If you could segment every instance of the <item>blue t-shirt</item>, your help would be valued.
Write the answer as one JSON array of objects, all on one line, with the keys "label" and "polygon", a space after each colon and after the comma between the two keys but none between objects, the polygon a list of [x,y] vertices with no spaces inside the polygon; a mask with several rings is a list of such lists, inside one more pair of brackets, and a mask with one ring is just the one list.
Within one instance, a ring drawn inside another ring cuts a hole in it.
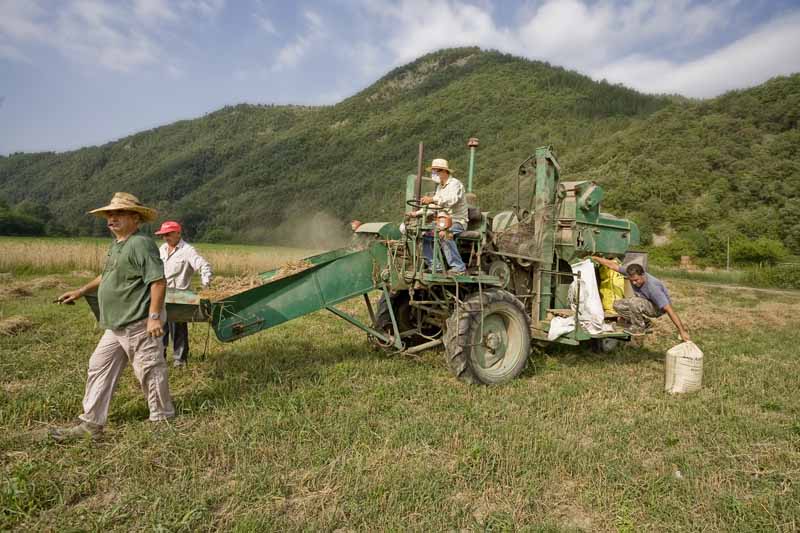
[{"label": "blue t-shirt", "polygon": [[[653,303],[663,315],[664,309],[667,305],[671,305],[671,301],[669,293],[664,284],[657,278],[645,272],[645,282],[639,289],[631,283],[634,293],[638,296],[646,299]],[[618,268],[617,270],[626,277],[628,276],[624,269]]]}]

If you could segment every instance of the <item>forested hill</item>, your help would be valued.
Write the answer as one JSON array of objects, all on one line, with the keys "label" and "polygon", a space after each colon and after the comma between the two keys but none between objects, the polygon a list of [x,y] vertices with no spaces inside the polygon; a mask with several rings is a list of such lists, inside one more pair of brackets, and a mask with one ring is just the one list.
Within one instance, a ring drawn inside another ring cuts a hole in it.
[{"label": "forested hill", "polygon": [[456,175],[465,178],[468,158],[466,139],[480,137],[475,184],[484,210],[507,206],[515,167],[541,144],[554,145],[566,179],[596,179],[606,187],[605,210],[639,221],[646,233],[671,231],[698,248],[723,236],[773,238],[800,253],[800,136],[800,75],[774,79],[759,87],[703,101],[643,94],[543,63],[473,48],[442,50],[394,70],[368,88],[336,105],[320,107],[237,105],[198,118],[147,131],[104,145],[65,153],[14,154],[0,159],[0,197],[19,212],[47,219],[49,231],[73,234],[105,234],[105,228],[84,211],[105,203],[114,191],[127,189],[171,218],[183,220],[193,238],[280,241],[294,223],[322,210],[344,222],[352,218],[375,220],[400,216],[405,176],[416,171],[417,142],[425,141],[427,158],[446,157],[457,168]]}]

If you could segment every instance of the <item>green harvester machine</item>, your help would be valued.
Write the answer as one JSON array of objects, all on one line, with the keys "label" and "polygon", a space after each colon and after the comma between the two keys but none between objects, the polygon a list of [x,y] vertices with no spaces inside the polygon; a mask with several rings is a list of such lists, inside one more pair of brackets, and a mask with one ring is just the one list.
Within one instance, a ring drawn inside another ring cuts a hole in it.
[{"label": "green harvester machine", "polygon": [[[438,241],[441,228],[447,239],[446,220],[436,206],[419,204],[422,192],[432,190],[435,184],[422,174],[423,148],[420,144],[418,174],[406,177],[406,216],[403,223],[373,222],[359,225],[349,246],[306,258],[304,269],[287,275],[276,270],[259,274],[263,284],[219,301],[202,300],[189,291],[168,291],[167,310],[170,321],[210,321],[219,341],[230,342],[305,315],[325,309],[365,331],[371,344],[384,350],[401,353],[416,353],[443,345],[447,367],[458,378],[471,383],[496,384],[506,382],[523,372],[533,343],[545,344],[552,317],[575,315],[568,300],[568,289],[575,276],[570,265],[593,254],[621,258],[639,242],[639,230],[633,222],[599,212],[604,190],[592,181],[561,182],[559,165],[550,147],[540,147],[519,166],[516,178],[516,204],[510,210],[494,213],[482,212],[472,188],[476,139],[469,139],[470,159],[467,187],[468,227],[455,240],[468,268],[465,274],[433,273],[422,259],[423,235],[432,233],[437,262],[445,264]],[[617,342],[630,340],[629,334],[616,330],[594,336],[582,328],[577,319],[574,330],[551,341],[571,345],[590,342],[602,350],[612,349]],[[355,297],[363,298],[368,319],[361,319],[336,306]],[[375,306],[369,294],[380,292]]]}]

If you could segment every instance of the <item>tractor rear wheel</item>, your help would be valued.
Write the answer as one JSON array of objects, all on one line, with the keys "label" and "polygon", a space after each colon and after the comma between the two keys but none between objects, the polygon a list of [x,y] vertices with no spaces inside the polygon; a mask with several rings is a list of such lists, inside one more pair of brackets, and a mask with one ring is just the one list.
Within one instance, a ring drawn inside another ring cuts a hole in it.
[{"label": "tractor rear wheel", "polygon": [[530,350],[530,322],[523,305],[514,295],[504,290],[492,289],[470,296],[448,319],[444,338],[446,363],[452,374],[465,382],[490,385],[504,383],[518,376],[524,370]]}]

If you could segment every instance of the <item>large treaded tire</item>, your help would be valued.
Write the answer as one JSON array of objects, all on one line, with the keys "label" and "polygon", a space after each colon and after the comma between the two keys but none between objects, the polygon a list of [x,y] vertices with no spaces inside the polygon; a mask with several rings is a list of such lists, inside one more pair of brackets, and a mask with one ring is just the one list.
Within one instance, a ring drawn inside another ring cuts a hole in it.
[{"label": "large treaded tire", "polygon": [[[506,290],[491,289],[479,294],[472,295],[448,318],[446,331],[444,337],[446,363],[452,374],[461,380],[469,383],[491,385],[504,383],[516,377],[524,370],[530,351],[530,321],[520,300]],[[490,344],[488,335],[494,335],[494,341],[501,337],[500,350],[489,350]],[[483,340],[481,336],[481,297],[483,309]]]}]

